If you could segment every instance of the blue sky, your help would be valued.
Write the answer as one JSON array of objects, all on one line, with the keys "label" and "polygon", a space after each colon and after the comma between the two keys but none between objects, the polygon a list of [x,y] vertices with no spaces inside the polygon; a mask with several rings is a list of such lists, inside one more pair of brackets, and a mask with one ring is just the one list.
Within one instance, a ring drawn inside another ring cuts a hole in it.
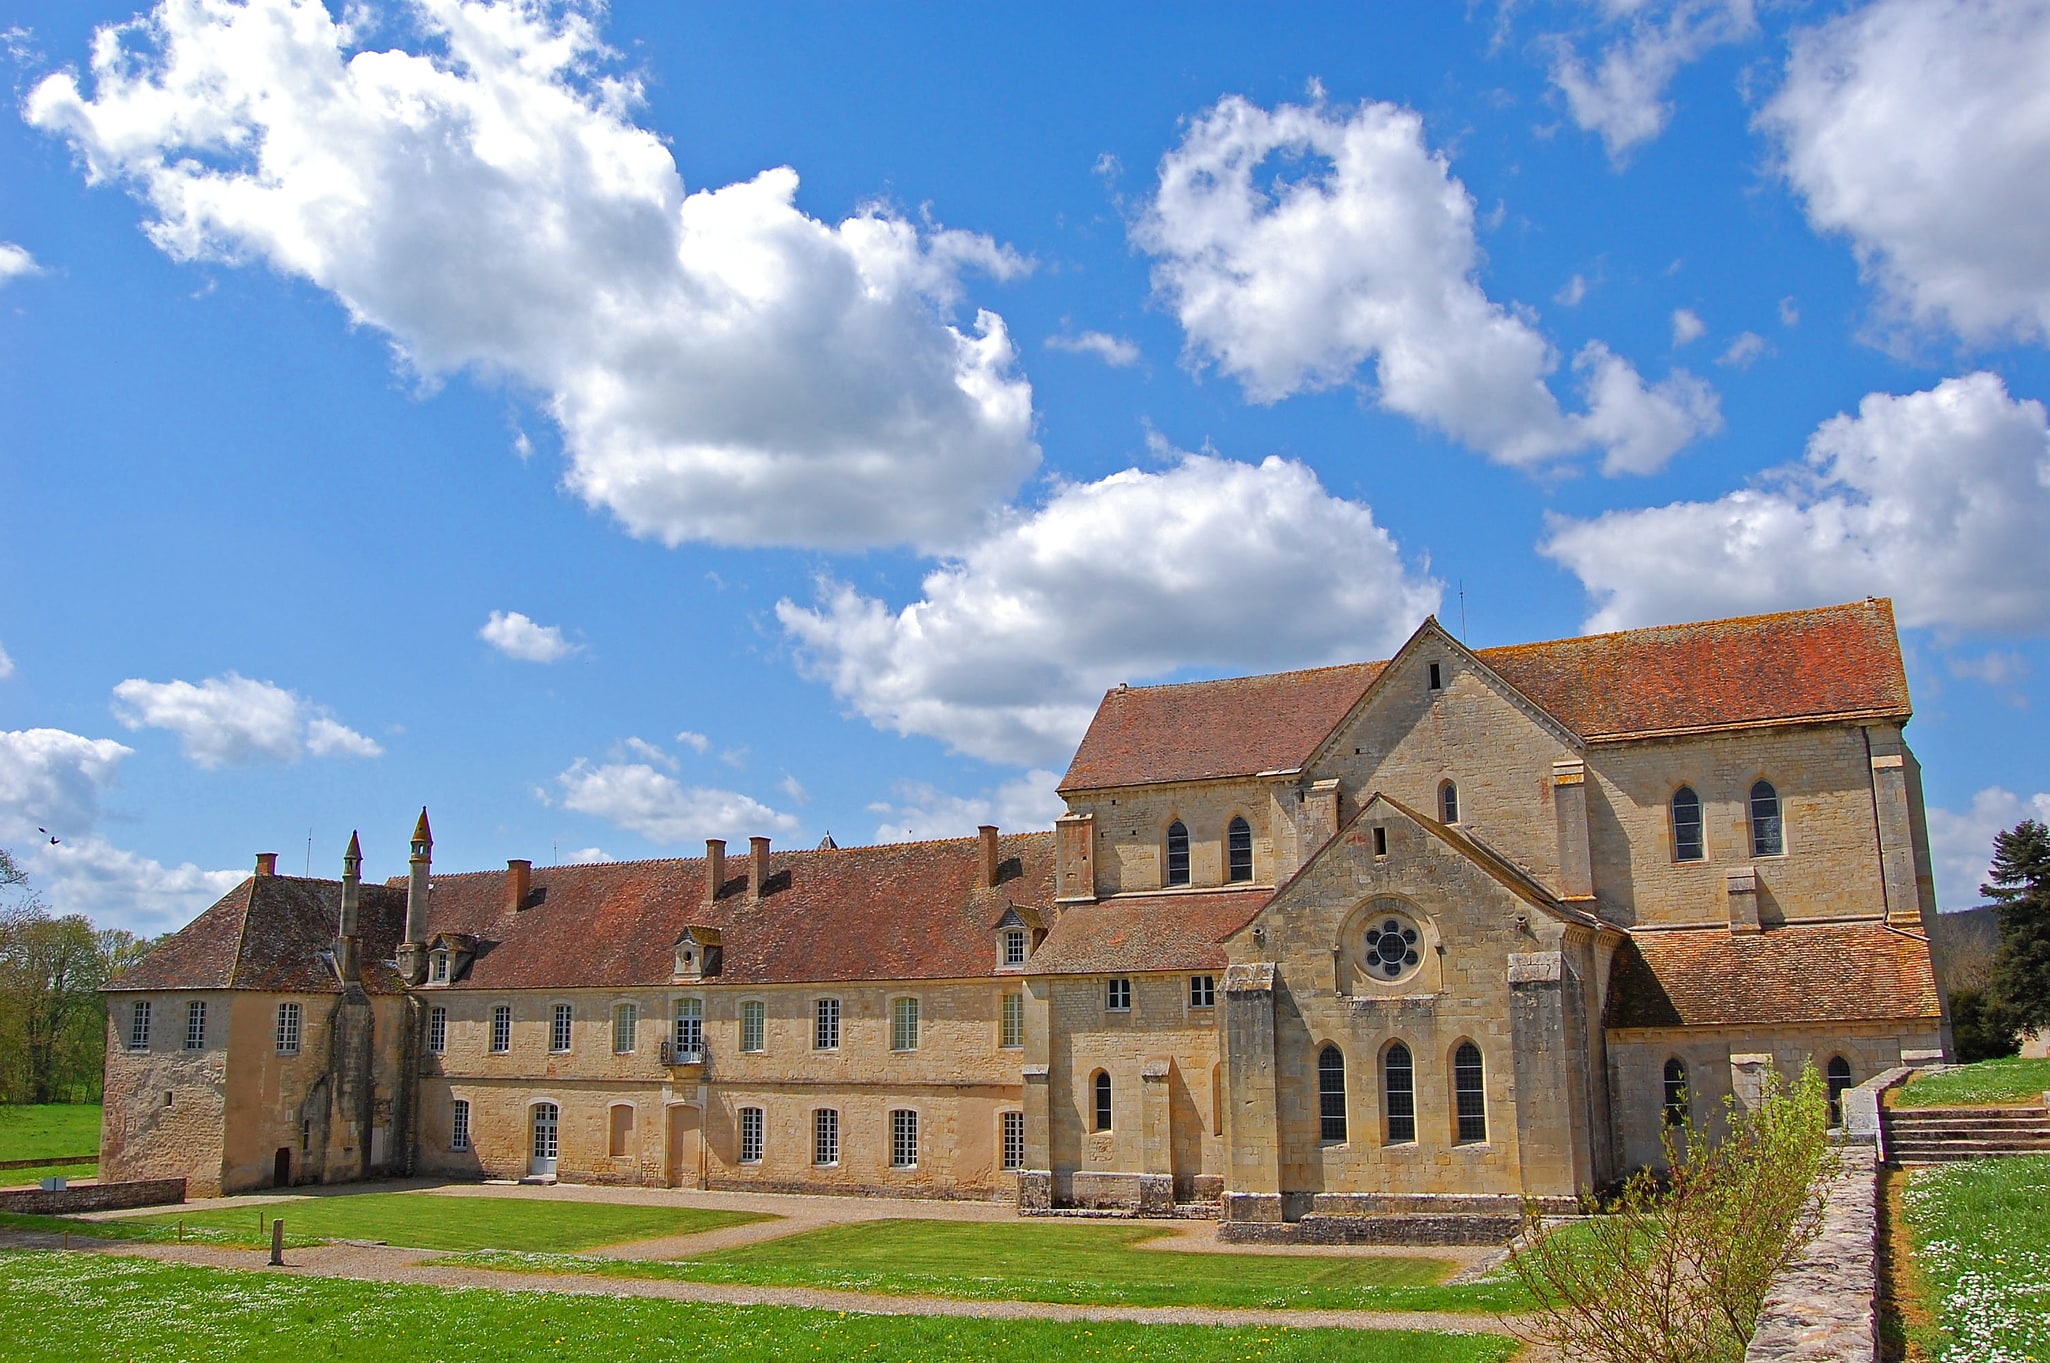
[{"label": "blue sky", "polygon": [[433,807],[439,867],[690,853],[708,836],[850,843],[1046,823],[1054,780],[1104,686],[1384,657],[1432,609],[1476,646],[1890,594],[1902,620],[1945,904],[1969,903],[1994,829],[2050,807],[2039,712],[2050,662],[2050,363],[2050,5],[1621,0],[1582,4],[932,7],[474,4],[171,0],[160,6],[15,3],[1,41],[13,100],[0,125],[0,449],[12,513],[0,549],[0,829],[53,907],[148,932],[183,922],[265,850],[328,875],[357,827],[372,875],[400,872],[413,810]]}]

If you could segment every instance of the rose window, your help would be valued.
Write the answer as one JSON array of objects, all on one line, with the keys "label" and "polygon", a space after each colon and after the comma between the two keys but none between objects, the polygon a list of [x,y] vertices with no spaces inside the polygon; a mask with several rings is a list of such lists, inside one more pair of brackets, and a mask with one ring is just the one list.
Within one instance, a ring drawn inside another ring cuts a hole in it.
[{"label": "rose window", "polygon": [[1365,954],[1364,967],[1371,976],[1387,980],[1399,979],[1419,965],[1420,933],[1415,924],[1404,917],[1396,915],[1384,915],[1369,923],[1364,934]]}]

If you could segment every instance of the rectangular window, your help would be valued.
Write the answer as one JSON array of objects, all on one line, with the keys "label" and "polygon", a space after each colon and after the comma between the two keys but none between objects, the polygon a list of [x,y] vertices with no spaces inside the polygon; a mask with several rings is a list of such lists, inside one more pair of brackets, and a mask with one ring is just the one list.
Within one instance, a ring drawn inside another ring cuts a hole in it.
[{"label": "rectangular window", "polygon": [[438,1055],[445,1052],[446,1046],[448,1013],[446,1007],[437,1006],[430,1009],[427,1034],[428,1052]]},{"label": "rectangular window", "polygon": [[446,983],[449,977],[449,959],[447,951],[435,951],[430,958],[430,983]]},{"label": "rectangular window", "polygon": [[919,1000],[914,997],[904,997],[891,1000],[891,1048],[895,1051],[906,1051],[917,1050],[919,1043]]},{"label": "rectangular window", "polygon": [[199,1050],[205,1047],[206,1019],[207,1004],[203,1001],[195,1000],[187,1002],[187,1023],[184,1046],[188,1050]]},{"label": "rectangular window", "polygon": [[310,1154],[312,1131],[312,1118],[303,1118],[301,1126],[301,1137],[300,1150],[302,1154]]},{"label": "rectangular window", "polygon": [[703,999],[694,997],[677,999],[673,1033],[674,1050],[678,1055],[703,1053]]},{"label": "rectangular window", "polygon": [[557,1053],[566,1053],[572,1049],[573,1024],[573,1004],[556,1004],[553,1009],[551,1024],[550,1051]]},{"label": "rectangular window", "polygon": [[1387,829],[1384,825],[1377,825],[1372,828],[1373,838],[1374,856],[1379,857],[1388,856]]},{"label": "rectangular window", "polygon": [[490,1049],[494,1053],[507,1053],[510,1049],[512,1011],[510,1005],[495,1005],[492,1011]]},{"label": "rectangular window", "polygon": [[450,1149],[458,1152],[470,1149],[470,1103],[466,1100],[458,1099],[453,1102],[451,1126]]},{"label": "rectangular window", "polygon": [[150,1000],[139,1000],[131,1005],[131,1017],[127,1049],[137,1051],[147,1050],[149,1046],[152,1004]]},{"label": "rectangular window", "polygon": [[614,1026],[613,1049],[616,1054],[630,1054],[635,1050],[638,1015],[637,1005],[629,1002],[616,1005],[614,1009]]},{"label": "rectangular window", "polygon": [[1002,963],[1005,967],[1016,967],[1025,965],[1027,960],[1027,935],[1023,929],[1010,929],[1005,932],[1003,938]]},{"label": "rectangular window", "polygon": [[1115,978],[1107,981],[1106,1006],[1109,1011],[1130,1011],[1132,1004],[1132,990],[1131,981],[1127,978]]},{"label": "rectangular window", "polygon": [[766,1004],[761,1001],[743,1001],[740,1008],[740,1022],[741,1050],[745,1052],[761,1052],[765,1050],[765,1026]]},{"label": "rectangular window", "polygon": [[1189,983],[1189,1005],[1193,1008],[1210,1008],[1215,1006],[1215,977],[1208,974],[1191,976]]},{"label": "rectangular window", "polygon": [[1002,1008],[1000,1030],[1000,1046],[1004,1048],[1021,1048],[1024,1043],[1024,996],[1017,993],[1007,993],[1002,996]]},{"label": "rectangular window", "polygon": [[302,1013],[301,1005],[297,1003],[281,1003],[277,1009],[275,1033],[275,1050],[281,1054],[296,1054],[300,1049]]},{"label": "rectangular window", "polygon": [[821,1166],[837,1165],[839,1158],[839,1112],[832,1109],[814,1110],[814,1164]]},{"label": "rectangular window", "polygon": [[891,1111],[891,1167],[902,1169],[916,1168],[918,1161],[918,1114],[915,1110],[900,1110]]},{"label": "rectangular window", "polygon": [[1023,1169],[1025,1160],[1025,1125],[1023,1112],[1006,1112],[1001,1115],[1001,1170],[1007,1172],[1015,1172]]},{"label": "rectangular window", "polygon": [[740,1138],[739,1161],[744,1164],[759,1164],[763,1158],[764,1132],[764,1110],[757,1107],[744,1107],[739,1111],[740,1125]]},{"label": "rectangular window", "polygon": [[815,1002],[815,1026],[814,1047],[820,1050],[833,1050],[838,1048],[840,1036],[840,1001],[835,998],[820,998]]}]

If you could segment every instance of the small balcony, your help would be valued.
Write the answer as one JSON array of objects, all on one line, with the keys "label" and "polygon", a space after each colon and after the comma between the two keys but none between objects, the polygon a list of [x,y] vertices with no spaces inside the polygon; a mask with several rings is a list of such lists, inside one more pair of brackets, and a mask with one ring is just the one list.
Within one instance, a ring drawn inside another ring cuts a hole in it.
[{"label": "small balcony", "polygon": [[693,1048],[679,1048],[672,1040],[664,1040],[660,1046],[660,1057],[661,1063],[672,1068],[704,1068],[708,1062],[708,1051],[701,1041]]}]

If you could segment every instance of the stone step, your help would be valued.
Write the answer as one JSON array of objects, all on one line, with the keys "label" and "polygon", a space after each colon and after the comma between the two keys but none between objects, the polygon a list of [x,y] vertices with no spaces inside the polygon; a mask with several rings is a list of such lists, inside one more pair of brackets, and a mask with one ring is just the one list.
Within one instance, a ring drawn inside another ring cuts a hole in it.
[{"label": "stone step", "polygon": [[2050,1129],[1945,1126],[1925,1128],[1890,1128],[1888,1134],[1890,1140],[1939,1141],[1955,1139],[1972,1140],[2010,1140],[2018,1142],[2050,1142]]},{"label": "stone step", "polygon": [[1954,1147],[1937,1147],[1929,1149],[1906,1151],[1889,1148],[1887,1154],[1889,1162],[1896,1165],[1922,1165],[1988,1158],[2003,1158],[2039,1155],[2047,1152],[2036,1150],[2017,1150],[2009,1149],[1973,1150]]},{"label": "stone step", "polygon": [[1888,1143],[1887,1152],[1890,1159],[1903,1160],[1932,1156],[1967,1158],[1998,1154],[2029,1155],[2050,1154],[2050,1146],[2026,1145],[1994,1141],[1956,1141],[1937,1143],[1898,1142]]},{"label": "stone step", "polygon": [[1886,1113],[1887,1120],[1899,1122],[1937,1120],[2002,1118],[2007,1119],[2050,1120],[2050,1109],[2038,1105],[2007,1107],[1943,1107],[1887,1108]]}]

